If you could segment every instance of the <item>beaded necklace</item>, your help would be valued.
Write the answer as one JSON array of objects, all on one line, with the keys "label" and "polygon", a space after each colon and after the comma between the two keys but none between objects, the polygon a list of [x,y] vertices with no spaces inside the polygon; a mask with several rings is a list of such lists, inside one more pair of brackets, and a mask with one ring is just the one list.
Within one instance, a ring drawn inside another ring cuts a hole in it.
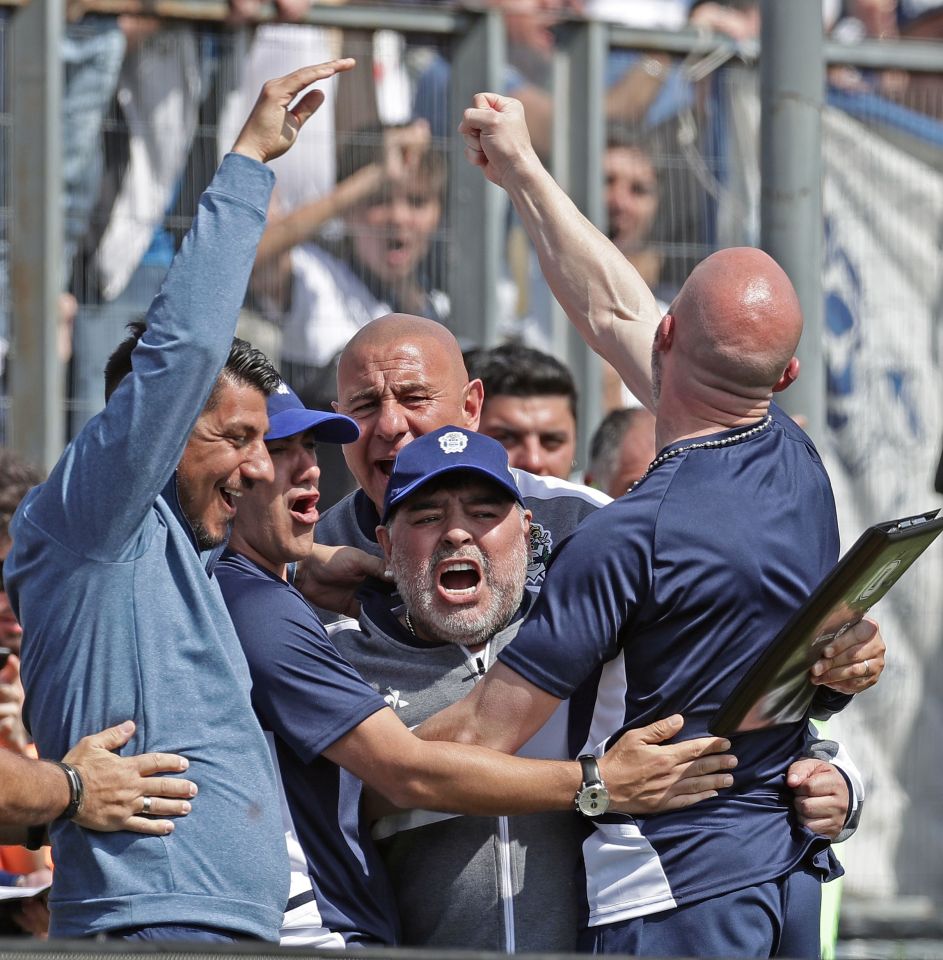
[{"label": "beaded necklace", "polygon": [[772,416],[768,414],[763,420],[748,429],[733,435],[720,439],[697,442],[669,449],[655,458],[649,465],[645,473],[632,485],[632,490],[654,470],[663,463],[681,453],[696,449],[711,449],[725,447],[742,441],[752,437],[769,428],[772,423]]}]

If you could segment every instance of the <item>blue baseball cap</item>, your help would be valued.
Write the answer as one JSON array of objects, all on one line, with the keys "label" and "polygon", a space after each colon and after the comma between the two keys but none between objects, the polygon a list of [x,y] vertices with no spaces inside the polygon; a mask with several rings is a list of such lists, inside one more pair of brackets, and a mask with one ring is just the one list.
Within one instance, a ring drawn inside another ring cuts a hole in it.
[{"label": "blue baseball cap", "polygon": [[276,389],[267,397],[267,410],[269,421],[269,429],[263,439],[267,441],[282,439],[317,427],[315,436],[318,440],[334,443],[348,443],[357,440],[361,432],[355,421],[345,415],[306,408],[297,395],[285,382],[281,381]]},{"label": "blue baseball cap", "polygon": [[476,473],[498,484],[523,506],[524,502],[510,469],[506,450],[499,442],[485,435],[450,425],[415,439],[400,450],[394,462],[385,497],[381,523],[386,525],[393,509],[418,489],[432,480],[454,471],[464,471]]}]

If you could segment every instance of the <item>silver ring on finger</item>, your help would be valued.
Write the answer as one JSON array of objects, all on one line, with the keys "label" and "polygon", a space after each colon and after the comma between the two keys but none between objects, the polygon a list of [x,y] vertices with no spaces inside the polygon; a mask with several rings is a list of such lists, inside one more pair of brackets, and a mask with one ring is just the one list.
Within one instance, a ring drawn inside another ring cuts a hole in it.
[{"label": "silver ring on finger", "polygon": [[143,806],[142,809],[142,815],[150,815],[151,811],[152,801],[153,798],[149,796],[144,796],[142,799]]},{"label": "silver ring on finger", "polygon": [[865,669],[864,678],[868,678],[871,676],[870,663],[869,659],[864,659],[864,665]]}]

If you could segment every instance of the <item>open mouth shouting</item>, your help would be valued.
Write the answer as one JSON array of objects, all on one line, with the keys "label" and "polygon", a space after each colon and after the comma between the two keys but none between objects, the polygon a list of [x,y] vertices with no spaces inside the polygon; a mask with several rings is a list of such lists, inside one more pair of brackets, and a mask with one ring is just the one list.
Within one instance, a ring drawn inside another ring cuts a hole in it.
[{"label": "open mouth shouting", "polygon": [[414,256],[411,240],[405,236],[391,236],[383,239],[384,258],[388,266],[395,268],[403,268],[411,266]]},{"label": "open mouth shouting", "polygon": [[435,566],[435,583],[440,597],[449,603],[462,604],[475,601],[478,597],[483,581],[481,565],[477,560],[462,557],[443,560]]},{"label": "open mouth shouting", "polygon": [[316,507],[321,495],[316,491],[301,495],[289,500],[289,511],[294,521],[306,525],[314,525],[320,517]]}]

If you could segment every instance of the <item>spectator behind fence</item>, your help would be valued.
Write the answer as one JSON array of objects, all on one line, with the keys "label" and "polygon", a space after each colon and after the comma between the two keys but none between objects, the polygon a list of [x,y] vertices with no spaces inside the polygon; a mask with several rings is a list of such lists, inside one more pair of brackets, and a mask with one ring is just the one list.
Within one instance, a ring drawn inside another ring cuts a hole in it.
[{"label": "spectator behind fence", "polygon": [[3,563],[9,554],[12,543],[9,526],[17,507],[28,491],[43,480],[42,472],[10,448],[0,448],[0,647],[6,647],[19,656],[22,630],[11,608],[2,580]]},{"label": "spectator behind fence", "polygon": [[[651,135],[641,133],[637,127],[619,123],[610,123],[607,133],[607,143],[603,163],[607,228],[607,234],[656,295],[671,296],[661,289],[663,258],[660,250],[652,241],[652,235],[658,216],[661,193],[658,174],[651,150]],[[603,402],[606,409],[635,405],[639,402],[628,390],[610,365],[605,364],[603,370]],[[667,303],[659,299],[659,305],[666,309]]]},{"label": "spectator behind fence", "polygon": [[[67,80],[64,111],[67,249],[79,251],[72,289],[79,301],[75,324],[75,362],[71,370],[74,403],[70,412],[70,436],[101,407],[100,373],[107,356],[129,321],[143,315],[163,280],[201,191],[211,177],[217,162],[216,127],[220,120],[219,102],[230,92],[233,61],[241,64],[241,32],[211,24],[147,15],[87,15],[78,25],[68,27],[64,53]],[[225,0],[229,28],[258,13],[258,0]],[[277,18],[300,17],[310,0],[275,0]],[[252,99],[239,109],[238,124],[247,116],[262,79],[289,71],[284,63],[254,84]],[[99,144],[102,119],[97,110],[105,113],[104,151]],[[236,124],[221,149],[232,143],[239,130]],[[70,14],[83,6],[83,0],[69,1]]]},{"label": "spectator behind fence", "polygon": [[[305,205],[283,217],[273,216],[261,243],[254,284],[268,313],[283,318],[282,363],[284,374],[298,388],[314,378],[359,328],[380,315],[399,310],[445,321],[449,313],[448,297],[435,287],[432,244],[442,216],[446,172],[444,152],[430,141],[428,128],[423,120],[405,126],[365,129],[349,136],[339,147],[338,185],[327,197]],[[330,244],[317,237],[317,229],[332,216],[343,216],[343,238]]]},{"label": "spectator behind fence", "polygon": [[480,379],[485,389],[479,431],[499,441],[507,449],[510,466],[538,475],[569,479],[575,468],[577,392],[572,375],[568,368],[553,356],[517,343],[511,343],[492,348],[466,351],[464,358],[469,377]]},{"label": "spectator behind fence", "polygon": [[661,253],[650,241],[659,210],[660,196],[659,180],[648,137],[641,134],[634,128],[619,124],[611,124],[608,129],[607,142],[603,163],[607,225],[607,235],[635,268],[654,292],[661,280]]},{"label": "spectator behind fence", "polygon": [[588,464],[584,478],[586,483],[599,489],[615,499],[625,494],[643,476],[656,453],[655,444],[655,418],[645,407],[614,409],[606,415],[592,437]]},{"label": "spectator behind fence", "polygon": [[202,794],[193,819],[170,840],[166,821],[150,819],[183,810],[182,803],[145,795],[137,809],[153,837],[88,834],[74,818],[81,801],[80,783],[73,782],[73,803],[52,829],[59,873],[51,897],[53,935],[85,936],[100,933],[137,939],[276,939],[289,886],[276,783],[267,746],[251,709],[248,671],[212,572],[244,487],[273,473],[262,439],[267,425],[265,394],[280,381],[268,360],[232,335],[265,219],[273,178],[263,162],[289,149],[303,123],[318,108],[322,95],[314,89],[288,110],[302,89],[354,66],[348,59],[305,69],[266,84],[242,132],[201,201],[193,227],[148,314],[147,331],[124,342],[106,371],[106,407],[69,446],[47,480],[27,495],[12,522],[13,546],[5,571],[12,604],[23,626],[23,673],[29,724],[42,753],[58,757],[79,736],[124,715],[141,718],[133,748],[177,748],[188,755]]}]

